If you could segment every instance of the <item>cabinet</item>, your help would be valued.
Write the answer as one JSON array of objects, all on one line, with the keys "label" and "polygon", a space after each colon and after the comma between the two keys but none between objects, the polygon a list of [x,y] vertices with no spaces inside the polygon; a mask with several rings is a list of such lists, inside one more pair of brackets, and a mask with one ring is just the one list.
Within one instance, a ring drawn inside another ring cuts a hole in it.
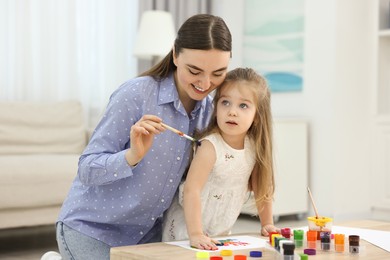
[{"label": "cabinet", "polygon": [[372,212],[374,218],[387,220],[390,219],[390,189],[387,188],[390,186],[390,180],[389,176],[390,172],[390,0],[376,0],[374,11],[374,41],[375,45],[374,62],[375,73],[374,78],[375,93],[374,98],[373,137],[372,177]]},{"label": "cabinet", "polygon": [[[303,120],[287,119],[277,119],[274,123],[274,141],[273,145],[274,151],[274,159],[275,189],[273,209],[275,223],[280,216],[289,215],[297,215],[298,219],[308,212],[308,195],[307,191],[308,181],[308,167],[309,163],[308,156],[308,126],[307,122]],[[254,201],[253,194],[250,194],[247,201],[242,208],[242,213],[253,215],[257,215],[257,212]]]}]

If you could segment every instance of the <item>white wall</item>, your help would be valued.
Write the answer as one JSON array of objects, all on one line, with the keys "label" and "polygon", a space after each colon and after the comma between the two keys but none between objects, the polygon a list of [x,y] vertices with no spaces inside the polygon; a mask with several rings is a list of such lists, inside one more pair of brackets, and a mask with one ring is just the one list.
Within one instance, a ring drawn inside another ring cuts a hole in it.
[{"label": "white wall", "polygon": [[[274,117],[281,118],[291,117],[307,119],[310,125],[309,156],[310,163],[309,168],[310,179],[309,183],[320,214],[335,217],[335,222],[347,219],[370,217],[370,131],[371,91],[370,82],[371,40],[368,36],[373,34],[370,24],[370,10],[372,2],[368,0],[357,1],[353,0],[311,0],[306,2],[305,17],[304,87],[302,92],[296,93],[274,93],[272,97],[272,106]],[[241,6],[245,1],[223,0],[214,4],[212,11],[226,20],[233,34],[233,57],[242,54],[242,21],[245,14],[237,13],[244,10]],[[242,59],[232,60],[232,67],[242,66]],[[234,49],[241,46],[241,50]]]},{"label": "white wall", "polygon": [[243,49],[242,50],[243,42],[243,37],[244,30],[243,26],[244,12],[244,8],[243,1],[226,0],[218,1],[212,1],[212,10],[213,14],[217,15],[223,18],[229,29],[232,35],[232,41],[233,39],[232,48],[232,57],[231,61],[229,65],[229,69],[233,69],[242,65]]}]

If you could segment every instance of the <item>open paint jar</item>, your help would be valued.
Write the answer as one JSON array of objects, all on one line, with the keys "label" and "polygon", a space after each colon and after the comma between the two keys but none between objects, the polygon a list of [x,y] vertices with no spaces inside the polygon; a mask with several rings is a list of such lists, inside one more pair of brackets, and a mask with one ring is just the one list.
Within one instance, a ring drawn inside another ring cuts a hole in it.
[{"label": "open paint jar", "polygon": [[320,233],[324,231],[331,232],[332,228],[333,219],[328,217],[318,217],[314,216],[312,217],[308,217],[309,230],[317,231],[317,240],[321,240]]}]

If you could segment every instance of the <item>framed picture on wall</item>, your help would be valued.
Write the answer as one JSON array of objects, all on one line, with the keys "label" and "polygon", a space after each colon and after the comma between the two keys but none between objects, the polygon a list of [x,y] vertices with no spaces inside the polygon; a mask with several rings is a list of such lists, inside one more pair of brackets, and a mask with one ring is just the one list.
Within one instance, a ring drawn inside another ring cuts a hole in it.
[{"label": "framed picture on wall", "polygon": [[272,92],[280,92],[301,91],[303,86],[303,65],[304,59],[303,55],[304,47],[304,0],[245,0],[243,55],[243,62],[244,66],[251,67],[266,77]]}]

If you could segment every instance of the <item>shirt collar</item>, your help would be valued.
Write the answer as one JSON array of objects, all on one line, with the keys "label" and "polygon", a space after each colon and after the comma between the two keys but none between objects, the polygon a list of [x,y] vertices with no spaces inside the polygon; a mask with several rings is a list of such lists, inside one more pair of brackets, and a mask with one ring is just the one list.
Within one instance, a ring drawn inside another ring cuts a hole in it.
[{"label": "shirt collar", "polygon": [[174,79],[173,74],[172,72],[167,78],[164,78],[159,82],[158,105],[161,105],[177,101],[179,100],[179,98]]}]

